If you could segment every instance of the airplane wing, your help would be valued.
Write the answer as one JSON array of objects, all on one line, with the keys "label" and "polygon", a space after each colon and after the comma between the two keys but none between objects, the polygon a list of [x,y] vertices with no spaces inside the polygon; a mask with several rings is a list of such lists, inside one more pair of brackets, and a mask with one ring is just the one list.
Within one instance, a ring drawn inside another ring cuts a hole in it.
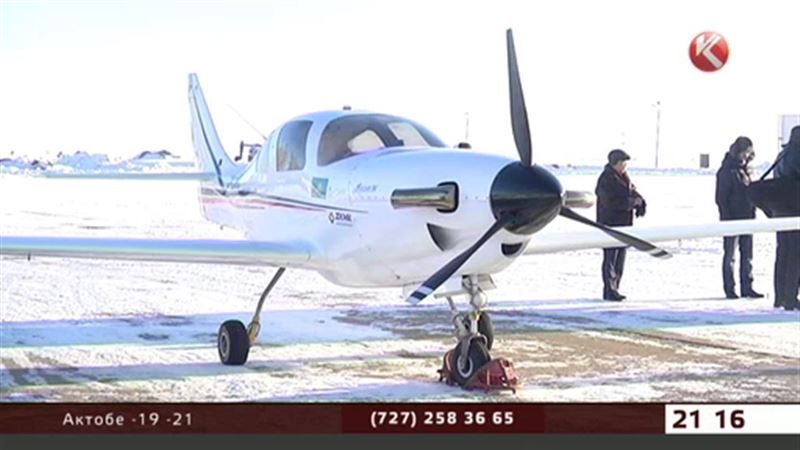
[{"label": "airplane wing", "polygon": [[[783,218],[739,220],[696,224],[619,227],[614,228],[651,242],[663,242],[687,239],[705,238],[781,231],[796,230],[800,229],[800,216]],[[539,233],[535,234],[523,254],[537,254],[586,249],[616,247],[623,245],[619,241],[599,230],[588,228],[572,231],[550,231],[546,229]]]},{"label": "airplane wing", "polygon": [[45,172],[39,176],[46,178],[63,179],[82,179],[105,180],[146,180],[169,181],[212,181],[216,179],[215,173],[199,172],[172,172],[168,173],[158,172],[79,172],[71,173]]},{"label": "airplane wing", "polygon": [[317,252],[310,244],[303,242],[277,242],[234,240],[194,239],[111,238],[74,237],[7,236],[0,236],[0,256],[15,255],[26,257],[58,257],[127,260],[168,262],[204,263],[243,265],[257,265],[308,268],[312,267]]}]

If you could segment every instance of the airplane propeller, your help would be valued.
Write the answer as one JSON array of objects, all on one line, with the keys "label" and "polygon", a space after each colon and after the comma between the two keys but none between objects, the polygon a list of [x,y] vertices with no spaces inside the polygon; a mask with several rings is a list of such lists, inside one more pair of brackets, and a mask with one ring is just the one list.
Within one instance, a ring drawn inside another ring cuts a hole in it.
[{"label": "airplane propeller", "polygon": [[506,33],[512,130],[520,161],[506,167],[497,176],[491,188],[492,208],[496,221],[474,244],[450,261],[421,284],[407,299],[408,303],[416,304],[423,300],[454,274],[481,246],[503,228],[508,228],[512,231],[532,232],[538,230],[555,217],[563,201],[561,184],[548,172],[532,164],[532,155],[529,123],[517,63],[512,30],[508,29]]},{"label": "airplane propeller", "polygon": [[585,218],[565,205],[581,204],[584,196],[580,194],[566,195],[559,181],[547,170],[532,164],[532,154],[529,124],[516,57],[512,30],[508,29],[506,33],[508,65],[510,106],[512,130],[520,161],[506,166],[497,175],[491,187],[490,200],[495,222],[474,244],[451,260],[417,287],[406,300],[414,305],[427,297],[459,270],[474,253],[503,227],[512,233],[529,235],[544,227],[558,215],[599,229],[625,244],[659,258],[667,258],[671,256],[668,252],[644,240]]},{"label": "airplane propeller", "polygon": [[513,134],[515,142],[522,164],[529,167],[532,163],[532,154],[530,132],[527,113],[519,73],[516,56],[512,30],[508,29],[506,34],[507,42],[507,51],[509,82],[509,89],[511,116]]}]

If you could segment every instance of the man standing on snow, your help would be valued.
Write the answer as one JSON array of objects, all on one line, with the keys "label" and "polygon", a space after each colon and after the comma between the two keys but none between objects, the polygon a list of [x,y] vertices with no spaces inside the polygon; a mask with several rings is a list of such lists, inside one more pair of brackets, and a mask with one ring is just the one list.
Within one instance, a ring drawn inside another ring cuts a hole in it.
[{"label": "man standing on snow", "polygon": [[[595,192],[597,197],[597,221],[602,224],[613,226],[632,226],[634,211],[637,218],[644,216],[646,211],[646,203],[631,182],[627,174],[627,162],[631,157],[621,149],[614,149],[608,155],[608,162],[598,180]],[[609,301],[621,301],[627,297],[618,292],[624,268],[627,247],[603,248],[602,276],[604,288],[603,293],[603,299]]]},{"label": "man standing on snow", "polygon": [[[755,207],[746,196],[746,188],[751,182],[751,170],[748,163],[754,158],[753,143],[748,137],[740,136],[733,143],[726,154],[716,175],[716,203],[718,207],[720,220],[755,219]],[[752,289],[753,277],[752,259],[753,255],[753,239],[752,234],[733,236],[725,236],[723,244],[724,250],[722,268],[724,292],[727,298],[734,299],[739,298],[735,290],[734,268],[736,247],[738,246],[740,257],[740,269],[739,274],[742,297],[759,298],[765,297]]]},{"label": "man standing on snow", "polygon": [[[779,232],[777,234],[777,241],[774,277],[775,297],[774,307],[782,307],[787,310],[800,310],[800,302],[798,302],[798,287],[800,283],[800,230]],[[796,206],[798,197],[800,197],[800,126],[795,126],[791,131],[789,141],[784,146],[776,161],[773,177],[777,179],[782,178],[795,181],[786,183],[790,191],[786,194],[791,198],[786,202],[789,206],[783,211],[778,211],[776,216],[800,216],[800,210],[793,210]]]}]

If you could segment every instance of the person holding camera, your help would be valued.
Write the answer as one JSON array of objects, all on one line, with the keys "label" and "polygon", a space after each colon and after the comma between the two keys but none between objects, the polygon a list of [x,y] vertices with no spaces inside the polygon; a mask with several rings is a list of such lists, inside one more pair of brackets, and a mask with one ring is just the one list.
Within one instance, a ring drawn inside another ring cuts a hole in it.
[{"label": "person holding camera", "polygon": [[[733,143],[726,154],[716,175],[716,186],[715,199],[718,207],[720,220],[724,221],[728,220],[751,219],[755,218],[755,207],[746,196],[746,189],[752,180],[752,171],[748,164],[754,159],[753,143],[748,137],[740,136]],[[736,293],[734,276],[735,254],[738,245],[740,259],[739,276],[740,280],[742,297],[761,298],[765,296],[753,290],[753,270],[752,266],[753,250],[753,239],[751,234],[733,236],[724,236],[723,241],[723,260],[722,264],[723,286],[726,297],[730,299],[740,298]]]},{"label": "person holding camera", "polygon": [[[608,163],[598,179],[595,192],[597,199],[597,222],[611,226],[631,226],[633,222],[633,216],[642,217],[646,214],[646,202],[631,182],[627,172],[627,162],[631,157],[621,149],[614,149],[608,155]],[[623,301],[626,297],[618,292],[624,268],[626,255],[626,247],[603,248],[602,276],[604,288],[603,293],[603,299],[609,301]]]}]

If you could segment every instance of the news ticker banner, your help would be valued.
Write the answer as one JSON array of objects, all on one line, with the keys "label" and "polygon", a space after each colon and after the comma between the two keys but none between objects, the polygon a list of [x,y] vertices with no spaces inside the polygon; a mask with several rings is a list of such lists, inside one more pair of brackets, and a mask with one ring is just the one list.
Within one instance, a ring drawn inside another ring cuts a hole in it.
[{"label": "news ticker banner", "polygon": [[0,405],[0,434],[63,433],[226,433],[277,434],[317,433],[332,434],[371,433],[492,433],[557,434],[602,433],[667,434],[800,434],[800,404],[538,404],[516,403],[378,403],[230,404],[132,403],[118,404],[21,404],[7,403]]}]

